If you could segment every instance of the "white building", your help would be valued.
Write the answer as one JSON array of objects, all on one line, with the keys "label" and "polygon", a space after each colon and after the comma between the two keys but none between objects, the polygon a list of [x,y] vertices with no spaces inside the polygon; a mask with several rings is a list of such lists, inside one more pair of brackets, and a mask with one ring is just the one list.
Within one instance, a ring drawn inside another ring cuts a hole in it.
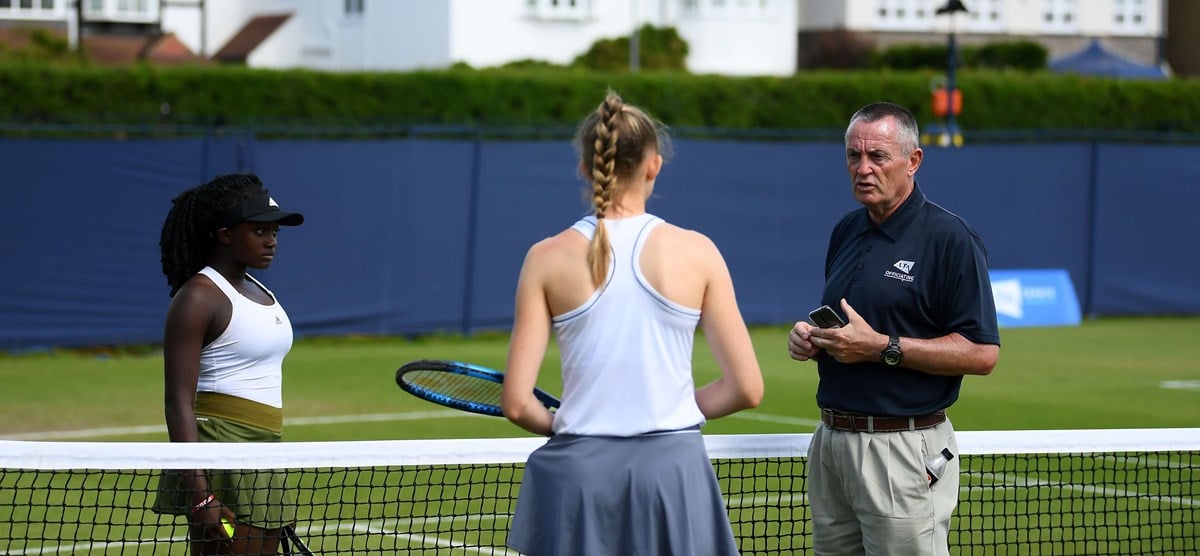
[{"label": "white building", "polygon": [[1108,47],[1140,62],[1154,64],[1161,61],[1161,38],[1165,36],[1165,0],[962,0],[970,12],[951,15],[936,15],[936,9],[947,4],[947,0],[799,0],[798,25],[801,45],[807,44],[812,37],[820,32],[838,29],[858,32],[870,38],[878,48],[903,43],[944,43],[952,25],[961,45],[1024,39],[1036,41],[1046,47],[1053,58],[1082,49],[1094,38],[1098,38]]},{"label": "white building", "polygon": [[[337,71],[397,71],[444,68],[457,63],[486,68],[528,58],[566,65],[600,39],[626,36],[643,24],[674,27],[689,44],[688,68],[691,72],[736,75],[789,75],[804,66],[815,37],[836,30],[855,32],[879,48],[899,43],[944,42],[952,24],[963,45],[1028,38],[1046,46],[1052,58],[1084,48],[1092,38],[1101,38],[1107,47],[1146,64],[1162,61],[1166,0],[963,0],[970,12],[953,16],[934,15],[947,0],[82,0],[86,32],[168,32],[201,57],[235,61],[262,68],[303,68]],[[69,32],[74,42],[76,17],[74,0],[0,0],[0,27],[34,22]]]},{"label": "white building", "polygon": [[244,60],[250,67],[301,68],[342,71],[373,70],[379,71],[442,68],[458,63],[485,68],[528,58],[566,65],[600,39],[628,36],[634,28],[647,24],[674,27],[689,44],[688,69],[693,72],[739,75],[792,75],[796,66],[796,0],[204,0],[204,9],[167,3],[163,8],[162,26],[198,52],[214,56],[255,18],[286,15],[286,20],[267,36],[255,31],[245,42],[256,43]]}]

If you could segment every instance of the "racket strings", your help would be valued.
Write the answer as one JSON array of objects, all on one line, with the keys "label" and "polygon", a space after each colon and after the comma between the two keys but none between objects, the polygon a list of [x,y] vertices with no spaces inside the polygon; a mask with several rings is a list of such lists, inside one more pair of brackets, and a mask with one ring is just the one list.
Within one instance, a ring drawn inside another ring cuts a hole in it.
[{"label": "racket strings", "polygon": [[417,369],[407,371],[402,377],[403,381],[412,387],[424,390],[426,394],[466,403],[495,406],[501,398],[502,392],[502,384],[481,378],[460,374],[435,370],[425,370]]}]

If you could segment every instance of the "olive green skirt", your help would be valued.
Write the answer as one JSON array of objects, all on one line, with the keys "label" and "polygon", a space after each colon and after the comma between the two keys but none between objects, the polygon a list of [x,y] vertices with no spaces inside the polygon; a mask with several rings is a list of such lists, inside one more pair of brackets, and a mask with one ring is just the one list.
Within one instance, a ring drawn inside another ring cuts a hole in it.
[{"label": "olive green skirt", "polygon": [[[221,503],[229,507],[235,513],[238,522],[265,529],[276,529],[295,522],[296,513],[294,492],[288,487],[286,470],[216,470],[206,470],[210,490]],[[276,442],[281,440],[281,434],[249,425],[217,417],[197,415],[196,422],[200,442]],[[185,515],[190,513],[193,496],[184,486],[180,471],[164,470],[161,474],[155,502],[151,509],[157,513]]]}]

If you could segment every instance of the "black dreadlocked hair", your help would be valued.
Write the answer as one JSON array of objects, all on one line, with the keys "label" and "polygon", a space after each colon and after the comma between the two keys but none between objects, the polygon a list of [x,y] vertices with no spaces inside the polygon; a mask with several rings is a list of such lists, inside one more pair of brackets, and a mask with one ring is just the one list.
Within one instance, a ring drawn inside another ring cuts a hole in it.
[{"label": "black dreadlocked hair", "polygon": [[231,174],[217,177],[202,185],[186,190],[172,200],[172,206],[164,222],[160,238],[162,270],[171,289],[169,294],[172,298],[186,281],[207,265],[217,245],[215,234],[217,217],[224,211],[251,197],[268,193],[259,177],[252,174]]}]

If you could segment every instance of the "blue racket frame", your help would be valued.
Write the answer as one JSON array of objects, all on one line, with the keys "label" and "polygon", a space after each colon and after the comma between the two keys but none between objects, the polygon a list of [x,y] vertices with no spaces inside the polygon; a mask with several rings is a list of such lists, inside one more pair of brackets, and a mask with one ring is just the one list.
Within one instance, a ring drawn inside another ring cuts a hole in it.
[{"label": "blue racket frame", "polygon": [[[486,381],[502,385],[505,373],[488,368],[464,362],[445,360],[432,360],[426,359],[406,363],[396,371],[395,379],[398,386],[403,390],[421,399],[451,408],[478,414],[503,417],[499,397],[492,403],[483,403],[459,398],[450,393],[436,390],[407,381],[404,377],[406,373],[415,371],[430,372],[442,372],[466,378]],[[549,410],[554,411],[560,406],[561,402],[558,398],[538,388],[534,388],[533,393],[536,399]]]}]

